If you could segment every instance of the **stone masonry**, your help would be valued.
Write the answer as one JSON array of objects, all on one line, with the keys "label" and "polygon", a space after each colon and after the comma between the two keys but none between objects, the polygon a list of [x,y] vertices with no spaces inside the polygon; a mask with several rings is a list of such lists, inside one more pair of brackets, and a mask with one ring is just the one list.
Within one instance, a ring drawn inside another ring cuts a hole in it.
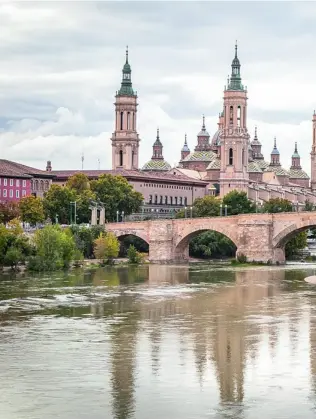
[{"label": "stone masonry", "polygon": [[111,223],[106,224],[107,231],[112,231],[118,238],[130,235],[134,235],[141,238],[149,244],[149,260],[156,263],[183,262],[187,261],[189,257],[189,242],[191,238],[204,231],[211,230],[224,234],[234,242],[237,248],[237,255],[244,254],[249,261],[280,263],[285,263],[284,247],[287,241],[299,232],[316,226],[316,212],[294,212],[290,213],[268,214],[244,214],[235,216],[185,219],[155,220],[135,222]]}]

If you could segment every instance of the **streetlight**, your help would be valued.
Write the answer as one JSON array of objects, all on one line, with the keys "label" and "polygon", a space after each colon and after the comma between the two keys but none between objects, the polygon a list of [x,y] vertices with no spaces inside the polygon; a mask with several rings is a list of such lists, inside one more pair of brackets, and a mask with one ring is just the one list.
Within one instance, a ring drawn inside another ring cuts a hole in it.
[{"label": "streetlight", "polygon": [[191,206],[190,209],[190,213],[192,219],[193,217],[193,207]]},{"label": "streetlight", "polygon": [[227,204],[225,204],[225,216],[227,216]]},{"label": "streetlight", "polygon": [[72,205],[74,205],[74,224],[76,224],[77,215],[76,214],[76,201],[72,201],[71,203],[70,201],[71,209],[71,216],[72,214]]},{"label": "streetlight", "polygon": [[222,209],[223,205],[221,203],[220,206],[220,216],[224,215],[222,213]]},{"label": "streetlight", "polygon": [[124,212],[123,210],[121,214],[122,216],[122,222],[124,222]]},{"label": "streetlight", "polygon": [[185,218],[187,218],[187,209],[186,205],[184,209],[185,211]]},{"label": "streetlight", "polygon": [[117,209],[116,214],[116,221],[118,224],[119,220],[119,212]]}]

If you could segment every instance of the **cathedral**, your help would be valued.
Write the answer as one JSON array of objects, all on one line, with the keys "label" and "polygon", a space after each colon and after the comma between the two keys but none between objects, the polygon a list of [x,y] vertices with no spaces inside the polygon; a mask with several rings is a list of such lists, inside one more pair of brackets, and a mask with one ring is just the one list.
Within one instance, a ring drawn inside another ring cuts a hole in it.
[{"label": "cathedral", "polygon": [[261,150],[261,145],[256,127],[252,140],[247,128],[247,88],[243,85],[241,75],[241,66],[236,43],[234,56],[231,66],[231,74],[224,89],[223,110],[219,113],[218,128],[212,138],[206,129],[204,115],[202,122],[201,130],[197,135],[197,143],[192,153],[189,147],[186,136],[180,154],[179,164],[174,168],[164,159],[163,148],[158,129],[156,139],[153,145],[153,153],[151,158],[140,170],[138,155],[140,140],[136,126],[137,102],[137,96],[132,87],[131,72],[127,50],[120,90],[116,93],[115,110],[115,130],[111,138],[112,146],[112,167],[113,171],[122,170],[130,170],[145,173],[149,176],[168,175],[205,182],[205,189],[204,194],[210,194],[222,196],[233,190],[245,191],[250,198],[260,205],[271,198],[285,198],[302,208],[307,200],[316,203],[316,115],[314,110],[313,119],[313,136],[311,156],[311,180],[301,166],[297,143],[294,148],[290,168],[286,169],[282,167],[276,140],[275,138],[269,161],[265,160]]}]

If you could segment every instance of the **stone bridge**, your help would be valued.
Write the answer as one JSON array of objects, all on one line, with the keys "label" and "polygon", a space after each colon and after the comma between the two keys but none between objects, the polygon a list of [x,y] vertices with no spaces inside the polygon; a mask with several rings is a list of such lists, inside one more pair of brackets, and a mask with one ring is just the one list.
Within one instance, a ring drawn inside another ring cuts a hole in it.
[{"label": "stone bridge", "polygon": [[190,239],[202,232],[209,230],[215,231],[223,234],[232,240],[237,248],[237,254],[244,254],[249,261],[280,263],[285,263],[285,254],[284,249],[286,242],[296,234],[311,227],[316,227],[316,212],[293,212],[289,213],[267,214],[243,214],[234,216],[201,218],[171,219],[116,223],[106,223],[106,230],[114,233],[118,238],[130,235],[139,237],[149,244],[149,260],[153,262],[182,262],[189,259],[189,243]]}]

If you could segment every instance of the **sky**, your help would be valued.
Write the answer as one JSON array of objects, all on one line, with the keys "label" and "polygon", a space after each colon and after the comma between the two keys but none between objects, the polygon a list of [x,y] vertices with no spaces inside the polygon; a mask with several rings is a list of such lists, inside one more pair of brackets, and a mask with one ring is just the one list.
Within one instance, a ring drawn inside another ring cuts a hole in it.
[{"label": "sky", "polygon": [[81,169],[81,155],[84,154],[84,169],[111,169],[111,136],[114,129],[114,96],[120,85],[126,45],[128,45],[133,85],[138,95],[138,131],[140,138],[140,165],[149,161],[158,126],[164,149],[164,157],[173,166],[178,161],[186,132],[190,149],[194,148],[204,112],[206,119],[206,126],[212,138],[217,129],[218,115],[223,105],[223,91],[234,55],[234,44],[237,39],[243,84],[248,88],[248,128],[252,138],[256,125],[266,160],[270,159],[275,135],[283,166],[288,169],[296,140],[304,169],[309,173],[312,136],[312,115],[316,105],[315,67],[316,2],[173,2],[169,1],[123,2],[6,2],[0,1],[0,157],[24,163],[45,170],[47,160],[51,160],[53,169]]}]

